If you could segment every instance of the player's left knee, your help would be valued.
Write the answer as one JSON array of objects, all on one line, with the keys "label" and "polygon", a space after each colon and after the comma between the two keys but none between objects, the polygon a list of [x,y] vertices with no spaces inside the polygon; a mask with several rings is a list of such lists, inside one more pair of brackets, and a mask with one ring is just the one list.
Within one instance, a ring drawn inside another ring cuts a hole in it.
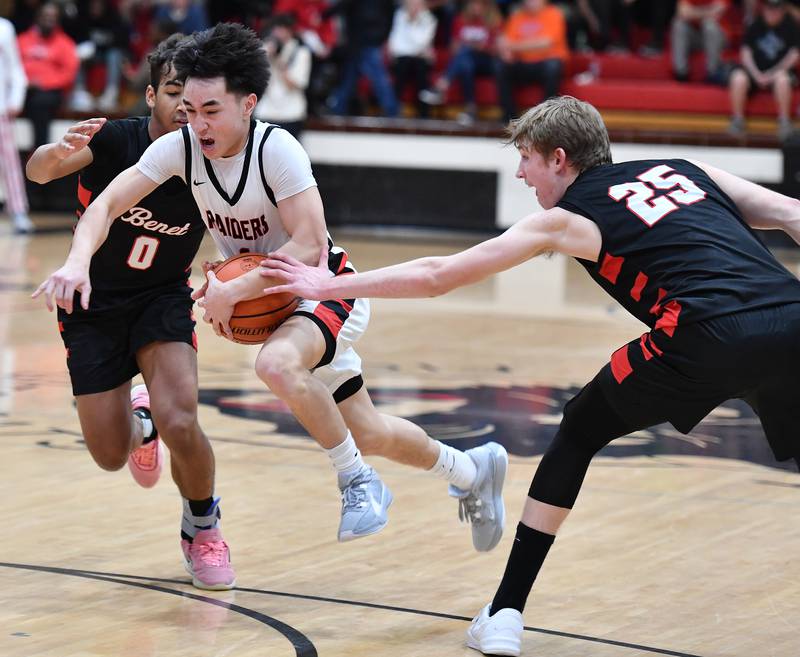
[{"label": "player's left knee", "polygon": [[199,428],[196,414],[188,410],[174,410],[162,416],[154,417],[154,421],[160,436],[171,452],[177,453],[194,449],[198,440],[204,440],[203,435]]}]

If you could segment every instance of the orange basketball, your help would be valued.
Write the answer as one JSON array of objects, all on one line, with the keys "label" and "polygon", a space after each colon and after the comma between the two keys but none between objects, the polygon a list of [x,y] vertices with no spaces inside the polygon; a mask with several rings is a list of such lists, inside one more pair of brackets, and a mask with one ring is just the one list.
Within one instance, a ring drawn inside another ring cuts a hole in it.
[{"label": "orange basketball", "polygon": [[[233,341],[243,344],[261,344],[294,312],[300,302],[300,298],[288,293],[281,293],[239,302],[235,305],[233,314],[229,322],[233,335]],[[218,279],[223,282],[236,278],[257,267],[260,261],[264,259],[264,255],[253,253],[245,253],[230,258],[218,265],[214,270]],[[264,278],[264,287],[279,283],[268,278]]]}]

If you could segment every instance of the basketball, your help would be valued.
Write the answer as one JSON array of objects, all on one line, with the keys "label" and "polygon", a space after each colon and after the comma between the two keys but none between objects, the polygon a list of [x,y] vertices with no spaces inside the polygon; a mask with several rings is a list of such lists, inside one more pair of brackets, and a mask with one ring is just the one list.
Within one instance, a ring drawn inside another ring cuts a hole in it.
[{"label": "basketball", "polygon": [[[281,293],[239,302],[235,305],[229,324],[233,334],[233,341],[242,344],[261,344],[294,312],[300,302],[299,298],[289,293]],[[245,253],[230,258],[220,264],[213,271],[220,281],[224,282],[237,278],[258,266],[264,255],[253,253]],[[264,278],[264,288],[269,287],[272,279]]]}]

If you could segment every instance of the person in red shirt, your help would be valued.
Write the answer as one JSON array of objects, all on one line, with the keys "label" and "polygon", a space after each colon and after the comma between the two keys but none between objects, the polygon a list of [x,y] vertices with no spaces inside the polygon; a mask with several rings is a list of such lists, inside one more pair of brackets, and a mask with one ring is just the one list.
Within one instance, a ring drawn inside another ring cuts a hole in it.
[{"label": "person in red shirt", "polygon": [[544,100],[556,95],[561,82],[565,61],[569,55],[567,40],[566,20],[560,10],[548,4],[548,0],[525,0],[517,12],[510,16],[497,43],[499,59],[496,65],[496,77],[499,97],[505,121],[510,121],[517,113],[513,97],[513,88],[519,84],[537,83],[542,85]]},{"label": "person in red shirt", "polygon": [[721,82],[721,55],[726,42],[726,36],[720,21],[728,8],[729,0],[679,0],[671,29],[671,44],[673,75],[678,81],[687,81],[689,77],[689,57],[692,50],[702,47],[706,58],[706,80],[712,82]]},{"label": "person in red shirt", "polygon": [[49,142],[49,124],[63,102],[65,92],[71,89],[77,74],[79,62],[74,41],[60,29],[60,10],[55,3],[46,3],[38,10],[35,25],[18,37],[18,45],[23,66],[29,83],[23,115],[30,119],[33,125],[35,147]]},{"label": "person in red shirt", "polygon": [[477,108],[475,101],[475,75],[489,75],[494,72],[495,60],[494,53],[496,40],[502,20],[501,15],[494,0],[469,0],[460,14],[455,18],[452,29],[451,51],[452,56],[442,77],[437,81],[434,89],[427,89],[420,92],[420,99],[427,104],[441,104],[444,100],[447,91],[454,80],[460,81],[465,104],[464,111],[458,117],[459,122],[470,123],[475,119]]}]

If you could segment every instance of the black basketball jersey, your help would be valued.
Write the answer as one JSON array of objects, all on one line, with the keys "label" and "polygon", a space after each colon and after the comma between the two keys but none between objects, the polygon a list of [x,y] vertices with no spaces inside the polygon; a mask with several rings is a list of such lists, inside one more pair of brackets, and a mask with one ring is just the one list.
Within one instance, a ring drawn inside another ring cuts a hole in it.
[{"label": "black basketball jersey", "polygon": [[[141,294],[150,292],[164,286],[185,282],[204,233],[204,224],[190,190],[179,177],[172,177],[112,223],[107,239],[93,256],[89,269],[93,292],[92,309],[116,305]],[[78,187],[78,217],[82,214],[91,201],[121,172],[136,163],[152,141],[148,132],[149,116],[108,121],[89,143],[94,161],[80,173]]]},{"label": "black basketball jersey", "polygon": [[581,173],[567,190],[558,206],[592,220],[600,229],[603,240],[598,262],[579,260],[595,281],[637,318],[649,326],[672,335],[676,326],[751,309],[800,301],[800,281],[779,263],[743,219],[734,203],[702,169],[684,160],[646,160],[600,166]]}]

